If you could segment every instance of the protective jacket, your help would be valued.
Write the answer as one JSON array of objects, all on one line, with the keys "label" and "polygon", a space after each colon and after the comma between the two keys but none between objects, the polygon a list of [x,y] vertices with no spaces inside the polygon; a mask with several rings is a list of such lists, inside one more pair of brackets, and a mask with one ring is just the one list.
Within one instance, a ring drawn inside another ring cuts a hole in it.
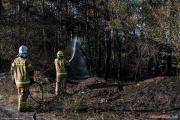
[{"label": "protective jacket", "polygon": [[69,64],[67,60],[65,59],[60,59],[56,58],[54,62],[55,64],[56,71],[56,75],[60,77],[66,77],[67,76],[67,72],[66,68],[68,65]]},{"label": "protective jacket", "polygon": [[34,72],[32,66],[30,62],[27,58],[17,57],[14,61],[11,66],[12,79],[15,80],[16,86],[19,87],[25,87],[30,85],[32,78],[31,78],[34,74]]}]

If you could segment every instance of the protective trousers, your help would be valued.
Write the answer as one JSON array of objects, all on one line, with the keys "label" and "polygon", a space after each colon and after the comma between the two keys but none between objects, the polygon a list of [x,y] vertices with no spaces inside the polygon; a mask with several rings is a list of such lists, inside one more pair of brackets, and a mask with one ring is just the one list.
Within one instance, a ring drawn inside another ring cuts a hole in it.
[{"label": "protective trousers", "polygon": [[66,77],[61,77],[57,75],[56,77],[56,81],[55,94],[58,95],[63,95],[65,93],[66,85]]},{"label": "protective trousers", "polygon": [[19,112],[23,112],[25,110],[26,104],[27,99],[29,94],[29,87],[17,87],[18,93],[18,110]]}]

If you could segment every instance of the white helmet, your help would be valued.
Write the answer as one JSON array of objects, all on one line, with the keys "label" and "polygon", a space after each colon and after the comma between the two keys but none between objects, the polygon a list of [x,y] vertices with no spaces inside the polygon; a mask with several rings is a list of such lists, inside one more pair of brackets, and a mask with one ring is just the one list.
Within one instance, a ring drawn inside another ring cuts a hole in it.
[{"label": "white helmet", "polygon": [[28,53],[28,48],[25,46],[23,45],[19,47],[19,56],[23,57],[27,57]]}]

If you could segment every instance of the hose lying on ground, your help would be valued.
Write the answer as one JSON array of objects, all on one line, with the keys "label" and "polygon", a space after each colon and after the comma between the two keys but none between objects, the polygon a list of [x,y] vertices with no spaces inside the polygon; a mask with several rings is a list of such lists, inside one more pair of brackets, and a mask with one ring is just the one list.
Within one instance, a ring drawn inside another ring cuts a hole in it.
[{"label": "hose lying on ground", "polygon": [[[41,106],[43,103],[43,97],[44,99],[43,92],[43,88],[41,84],[37,82],[33,83],[37,85],[38,85],[41,91],[41,98],[39,102],[35,97],[34,99],[30,90],[30,94],[29,94],[32,100],[39,104]],[[34,85],[30,86],[33,87],[33,86]]]},{"label": "hose lying on ground", "polygon": [[41,108],[43,104],[43,97],[44,99],[43,92],[43,87],[40,83],[36,82],[35,81],[33,85],[31,85],[30,89],[32,87],[33,89],[34,85],[38,85],[39,89],[40,87],[41,94],[41,98],[39,102],[36,98],[33,97],[31,91],[30,92],[29,96],[30,96],[32,100],[36,102],[38,105],[39,106],[35,109],[34,113],[35,112],[33,115],[33,120],[36,120],[36,117],[37,113]]}]

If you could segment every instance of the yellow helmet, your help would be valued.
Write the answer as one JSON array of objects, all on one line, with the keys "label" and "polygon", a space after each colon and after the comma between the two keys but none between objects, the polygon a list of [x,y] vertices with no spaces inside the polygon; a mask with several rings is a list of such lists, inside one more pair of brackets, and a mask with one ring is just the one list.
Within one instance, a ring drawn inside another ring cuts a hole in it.
[{"label": "yellow helmet", "polygon": [[64,56],[64,52],[62,51],[58,51],[57,54],[58,59],[59,57],[63,57]]}]

